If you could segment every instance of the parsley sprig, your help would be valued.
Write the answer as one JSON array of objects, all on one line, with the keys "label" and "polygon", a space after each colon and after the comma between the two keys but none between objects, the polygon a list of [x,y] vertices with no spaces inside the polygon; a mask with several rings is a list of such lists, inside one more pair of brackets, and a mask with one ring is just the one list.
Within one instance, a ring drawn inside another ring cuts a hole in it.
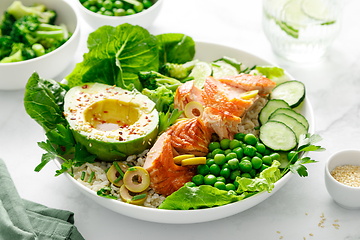
[{"label": "parsley sprig", "polygon": [[[49,162],[54,159],[59,158],[64,161],[61,166],[61,169],[57,170],[55,176],[58,176],[63,173],[68,172],[73,176],[73,167],[81,166],[83,163],[87,162],[94,163],[96,156],[89,153],[83,145],[79,143],[75,143],[73,136],[69,127],[64,125],[58,124],[56,128],[51,130],[46,133],[48,139],[44,142],[38,142],[39,147],[46,151],[42,156],[41,162],[35,169],[36,172],[38,172]],[[72,156],[70,157],[63,157],[65,156]]]},{"label": "parsley sprig", "polygon": [[303,156],[306,152],[315,151],[322,151],[326,150],[320,146],[313,145],[322,140],[322,138],[320,135],[316,134],[311,135],[310,133],[302,135],[301,135],[299,140],[299,144],[296,150],[291,159],[289,159],[289,162],[285,168],[282,173],[282,176],[286,174],[289,170],[293,173],[295,174],[297,173],[300,177],[304,177],[308,176],[307,168],[303,164],[314,163],[318,161],[313,160],[309,157],[299,157],[292,165],[292,163],[295,159],[295,157],[299,156]]},{"label": "parsley sprig", "polygon": [[159,115],[159,131],[157,132],[161,133],[167,129],[169,127],[180,117],[183,112],[184,111],[179,111],[178,109],[174,109],[170,114],[170,111],[169,111],[165,114],[164,112],[160,112]]}]

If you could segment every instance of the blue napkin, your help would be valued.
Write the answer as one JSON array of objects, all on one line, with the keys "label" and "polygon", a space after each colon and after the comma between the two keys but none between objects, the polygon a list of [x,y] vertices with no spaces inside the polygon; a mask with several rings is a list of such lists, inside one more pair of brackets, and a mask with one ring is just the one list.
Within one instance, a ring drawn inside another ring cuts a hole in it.
[{"label": "blue napkin", "polygon": [[15,240],[19,239],[24,240],[47,240],[51,239],[58,240],[85,240],[74,225],[74,214],[69,211],[50,208],[40,204],[20,198],[20,197],[15,187],[5,164],[1,158],[0,161],[0,240]]}]

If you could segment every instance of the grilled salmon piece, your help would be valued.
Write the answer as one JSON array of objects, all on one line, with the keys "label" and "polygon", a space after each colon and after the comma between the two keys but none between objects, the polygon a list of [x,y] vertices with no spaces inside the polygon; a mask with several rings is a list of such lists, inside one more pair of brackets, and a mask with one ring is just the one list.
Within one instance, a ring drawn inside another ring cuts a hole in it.
[{"label": "grilled salmon piece", "polygon": [[222,112],[226,112],[234,115],[240,117],[244,115],[253,105],[257,101],[260,96],[256,95],[252,98],[246,99],[241,98],[241,94],[245,92],[245,90],[241,88],[221,83],[220,81],[212,77],[208,77],[205,82],[204,87],[202,94],[202,98],[204,102],[206,107],[210,107],[215,108]]},{"label": "grilled salmon piece", "polygon": [[215,108],[210,107],[206,107],[203,113],[201,118],[207,128],[212,129],[219,137],[221,139],[227,138],[228,139],[233,139],[234,135],[238,132],[238,127],[241,123],[241,118],[227,112],[223,112]]},{"label": "grilled salmon piece", "polygon": [[171,136],[168,132],[164,132],[166,133],[161,134],[154,145],[150,150],[146,158],[145,163],[143,167],[147,170],[150,176],[150,186],[156,193],[161,194],[167,196],[178,190],[180,188],[187,182],[191,181],[193,176],[196,174],[196,166],[184,166],[184,167],[176,165],[173,160],[173,154],[171,142]]},{"label": "grilled salmon piece", "polygon": [[198,88],[194,85],[194,80],[186,82],[184,84],[178,87],[175,93],[174,100],[174,107],[175,109],[184,110],[187,103],[194,101],[196,101],[203,105],[204,105],[204,103],[201,96],[202,90]]},{"label": "grilled salmon piece", "polygon": [[171,136],[171,143],[174,148],[179,155],[186,154],[192,154],[196,156],[206,156],[208,152],[208,146],[210,142],[211,138],[211,133],[201,120],[198,118],[192,118],[190,119],[183,120],[173,125],[168,131]]},{"label": "grilled salmon piece", "polygon": [[242,89],[245,91],[258,90],[260,96],[265,96],[270,93],[271,93],[272,89],[276,86],[276,83],[266,77],[257,75],[257,76],[250,74],[238,74],[240,75],[222,77],[218,79],[220,82],[230,86]]}]

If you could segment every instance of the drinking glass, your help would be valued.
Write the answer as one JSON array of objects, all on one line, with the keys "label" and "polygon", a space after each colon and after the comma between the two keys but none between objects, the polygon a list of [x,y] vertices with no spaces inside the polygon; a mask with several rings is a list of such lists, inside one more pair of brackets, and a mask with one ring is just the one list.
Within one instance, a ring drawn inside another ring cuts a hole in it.
[{"label": "drinking glass", "polygon": [[321,59],[325,54],[333,42],[335,38],[339,35],[341,23],[342,4],[342,0],[263,0],[263,30],[273,49],[276,54],[289,60],[296,62],[312,62]]}]

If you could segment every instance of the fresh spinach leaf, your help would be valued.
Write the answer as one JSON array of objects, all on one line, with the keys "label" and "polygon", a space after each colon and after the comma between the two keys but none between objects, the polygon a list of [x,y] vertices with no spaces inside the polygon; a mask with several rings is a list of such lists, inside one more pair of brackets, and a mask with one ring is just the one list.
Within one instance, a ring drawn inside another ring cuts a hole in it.
[{"label": "fresh spinach leaf", "polygon": [[25,109],[29,116],[36,121],[39,125],[43,127],[46,132],[52,129],[56,129],[57,124],[61,124],[66,125],[66,121],[63,115],[63,111],[64,97],[67,91],[66,89],[62,87],[59,83],[53,80],[49,79],[44,79],[39,77],[38,73],[34,72],[29,79],[25,89],[24,102]]},{"label": "fresh spinach leaf", "polygon": [[147,30],[139,26],[136,26],[126,23],[116,27],[108,26],[103,26],[98,29],[89,35],[87,43],[89,51],[84,54],[82,62],[77,64],[74,70],[66,78],[70,88],[87,82],[97,82],[110,85],[115,85],[122,88],[131,90],[134,87],[140,91],[142,88],[137,75],[139,71],[157,71],[159,67],[158,42],[155,36],[151,35]]},{"label": "fresh spinach leaf", "polygon": [[183,64],[192,60],[193,60],[195,53],[195,43],[192,38],[186,35],[177,33],[167,33],[165,34],[161,34],[156,36],[158,40],[159,48],[159,56],[160,66],[168,62],[171,63]]}]

